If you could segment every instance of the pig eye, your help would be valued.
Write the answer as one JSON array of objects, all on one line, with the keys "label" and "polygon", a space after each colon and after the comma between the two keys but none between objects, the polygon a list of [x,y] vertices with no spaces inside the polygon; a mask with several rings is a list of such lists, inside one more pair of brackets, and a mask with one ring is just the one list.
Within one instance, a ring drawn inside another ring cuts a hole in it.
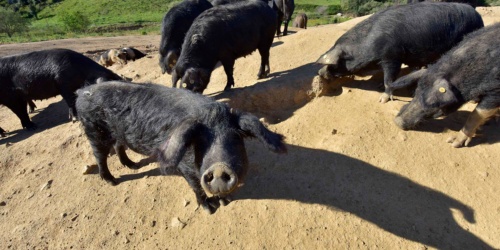
[{"label": "pig eye", "polygon": [[439,90],[439,92],[444,93],[446,92],[446,89],[444,87],[440,87]]},{"label": "pig eye", "polygon": [[169,67],[172,67],[170,68],[174,67],[174,64],[169,64]]},{"label": "pig eye", "polygon": [[187,86],[187,84],[186,83],[182,83],[182,88],[186,88]]},{"label": "pig eye", "polygon": [[192,79],[190,79],[190,83],[193,84],[194,84],[194,80]]}]

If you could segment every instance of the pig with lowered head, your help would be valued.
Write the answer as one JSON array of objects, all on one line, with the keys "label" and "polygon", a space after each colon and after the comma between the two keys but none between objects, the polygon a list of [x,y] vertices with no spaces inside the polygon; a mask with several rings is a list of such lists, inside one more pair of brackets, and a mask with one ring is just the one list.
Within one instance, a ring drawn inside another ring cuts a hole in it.
[{"label": "pig with lowered head", "polygon": [[329,80],[339,77],[354,75],[371,75],[375,71],[383,69],[385,92],[378,101],[385,103],[391,98],[392,92],[387,88],[397,77],[403,63],[414,68],[419,68],[435,61],[442,55],[462,40],[465,35],[484,26],[481,16],[470,5],[455,3],[427,2],[415,3],[415,4],[392,6],[373,15],[358,24],[339,38],[331,49],[320,57],[317,62],[326,65],[317,73],[323,78]]},{"label": "pig with lowered head", "polygon": [[261,65],[257,75],[259,79],[267,77],[270,71],[269,61],[270,49],[273,42],[276,25],[276,14],[264,0],[250,0],[224,5],[216,6],[204,12],[194,21],[185,38],[182,48],[182,52],[172,74],[172,83],[175,88],[179,79],[186,88],[195,92],[202,93],[206,88],[210,80],[210,76],[216,65],[220,60],[227,76],[227,83],[224,90],[228,90],[234,85],[233,70],[236,59],[250,54],[257,49],[261,56]]},{"label": "pig with lowered head", "polygon": [[182,44],[185,36],[192,24],[195,18],[199,16],[204,11],[212,7],[212,4],[206,0],[184,0],[169,10],[165,15],[162,22],[161,39],[159,51],[159,64],[163,74],[166,72],[170,75],[181,53]]},{"label": "pig with lowered head", "polygon": [[392,84],[394,89],[406,86],[419,82],[413,100],[402,108],[395,119],[395,123],[402,129],[412,129],[426,118],[436,116],[445,115],[455,111],[467,101],[476,101],[478,104],[467,120],[463,128],[454,136],[447,140],[455,147],[467,146],[471,139],[475,135],[476,129],[488,119],[497,113],[500,106],[500,47],[498,43],[500,39],[500,22],[469,34],[463,41],[427,69],[422,69],[399,79]]}]

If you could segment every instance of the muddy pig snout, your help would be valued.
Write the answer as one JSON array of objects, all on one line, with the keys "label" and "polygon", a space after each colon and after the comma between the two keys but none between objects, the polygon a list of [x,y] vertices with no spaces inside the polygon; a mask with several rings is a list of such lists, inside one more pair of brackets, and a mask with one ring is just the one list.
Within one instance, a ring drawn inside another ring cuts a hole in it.
[{"label": "muddy pig snout", "polygon": [[201,184],[204,190],[208,193],[219,196],[231,193],[237,186],[238,182],[238,178],[234,171],[226,165],[221,163],[216,163],[206,170],[203,174],[201,180]]}]

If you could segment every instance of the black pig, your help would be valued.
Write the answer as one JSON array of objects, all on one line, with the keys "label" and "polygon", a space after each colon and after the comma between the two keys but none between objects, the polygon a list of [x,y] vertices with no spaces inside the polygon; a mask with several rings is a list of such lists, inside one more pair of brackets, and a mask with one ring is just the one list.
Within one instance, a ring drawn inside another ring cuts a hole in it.
[{"label": "black pig", "polygon": [[[98,164],[100,176],[112,185],[116,185],[117,181],[108,170],[107,155],[113,146],[121,163],[131,168],[136,168],[137,164],[131,161],[125,153],[125,147],[144,155],[156,156],[164,173],[169,169],[178,169],[194,191],[199,204],[210,213],[214,212],[220,202],[227,202],[225,197],[241,184],[247,169],[248,162],[243,138],[256,137],[272,151],[285,154],[286,149],[281,135],[271,132],[253,115],[232,110],[227,105],[215,101],[210,98],[182,89],[170,88],[153,84],[137,84],[115,81],[101,83],[79,90],[76,105],[82,125],[91,145]],[[206,193],[215,196],[208,198]]]},{"label": "black pig", "polygon": [[241,2],[225,5],[216,6],[204,12],[194,21],[185,38],[182,49],[182,53],[172,74],[172,83],[175,88],[179,79],[186,84],[186,88],[197,92],[202,93],[209,83],[211,74],[218,61],[222,63],[227,76],[227,82],[225,90],[229,90],[234,85],[233,68],[236,59],[250,54],[257,48],[261,56],[261,65],[258,74],[258,78],[266,78],[270,71],[269,62],[269,53],[274,37],[274,31],[276,27],[276,13],[263,1],[255,0],[253,1]]},{"label": "black pig", "polygon": [[142,58],[146,56],[144,53],[132,47],[125,47],[120,50],[124,53],[125,53],[126,60],[129,61],[134,61]]},{"label": "black pig", "polygon": [[300,28],[307,29],[307,24],[308,18],[306,14],[304,13],[299,13],[294,20],[293,24],[293,28],[294,27]]},{"label": "black pig", "polygon": [[284,21],[284,25],[283,36],[286,36],[287,34],[288,25],[290,21],[295,8],[294,1],[295,0],[273,0],[274,2],[274,7],[277,11],[278,25],[277,24],[276,35],[280,37],[281,31],[281,25]]},{"label": "black pig", "polygon": [[403,63],[411,67],[419,68],[435,61],[442,55],[462,40],[465,35],[484,26],[481,16],[469,5],[456,3],[423,2],[414,4],[394,6],[375,14],[358,24],[339,38],[331,49],[319,58],[317,62],[325,65],[317,74],[326,79],[331,79],[348,75],[362,75],[371,74],[373,70],[383,69],[384,75],[384,84],[386,91],[380,98],[380,102],[385,103],[391,98],[392,92],[387,88],[396,78],[399,73]]},{"label": "black pig", "polygon": [[70,109],[70,118],[76,119],[77,115],[74,105],[76,97],[74,92],[78,89],[86,85],[94,84],[97,78],[101,77],[106,79],[113,80],[121,79],[120,77],[87,57],[74,51],[65,49],[52,49],[48,50],[38,51],[28,53],[0,58],[0,100],[0,104],[6,106],[14,112],[21,121],[23,128],[31,130],[37,127],[29,118],[26,107],[30,100],[39,100],[61,95],[68,105]]},{"label": "black pig", "polygon": [[500,39],[500,23],[484,28],[468,35],[461,43],[447,53],[433,65],[428,68],[413,73],[399,79],[391,85],[396,89],[419,81],[413,100],[402,108],[395,120],[396,124],[404,130],[413,128],[426,117],[437,116],[455,111],[466,102],[472,100],[479,103],[469,117],[465,125],[457,135],[447,140],[455,147],[467,146],[478,127],[497,112],[500,106],[500,47],[498,43]]},{"label": "black pig", "polygon": [[161,41],[159,51],[160,55],[159,58],[159,62],[163,75],[166,71],[170,75],[180,55],[183,41],[186,34],[192,24],[194,19],[200,15],[204,11],[212,7],[212,4],[206,0],[185,0],[170,9],[165,15],[162,22]]},{"label": "black pig", "polygon": [[[241,2],[250,1],[254,1],[252,0],[212,0],[211,2],[213,6],[223,5],[227,4],[231,4]],[[272,7],[272,0],[260,0],[266,3],[268,3],[269,6]]]}]

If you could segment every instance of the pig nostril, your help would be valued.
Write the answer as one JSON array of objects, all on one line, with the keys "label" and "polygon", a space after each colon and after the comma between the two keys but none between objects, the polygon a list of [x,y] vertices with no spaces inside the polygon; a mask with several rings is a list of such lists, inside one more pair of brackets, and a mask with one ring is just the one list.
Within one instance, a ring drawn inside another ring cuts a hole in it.
[{"label": "pig nostril", "polygon": [[229,182],[231,180],[231,176],[229,174],[225,173],[224,172],[221,176],[221,179],[225,182]]},{"label": "pig nostril", "polygon": [[204,178],[205,183],[210,183],[213,179],[213,173],[209,173],[205,175]]}]

